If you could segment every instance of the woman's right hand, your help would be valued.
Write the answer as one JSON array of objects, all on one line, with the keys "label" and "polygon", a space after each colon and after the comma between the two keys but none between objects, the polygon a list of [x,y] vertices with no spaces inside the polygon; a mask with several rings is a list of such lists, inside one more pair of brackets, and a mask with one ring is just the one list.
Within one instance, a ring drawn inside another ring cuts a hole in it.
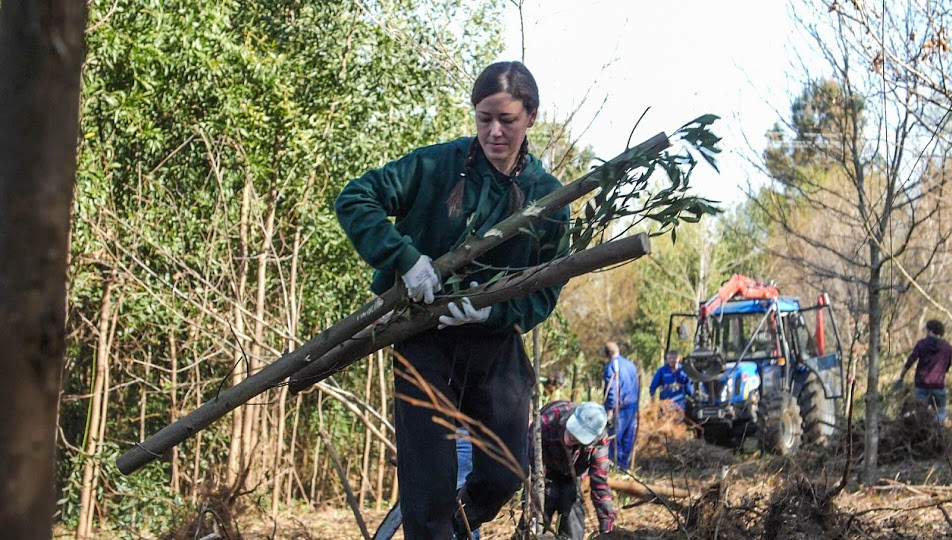
[{"label": "woman's right hand", "polygon": [[422,300],[424,303],[429,304],[433,302],[435,292],[441,289],[441,285],[439,277],[432,266],[430,257],[422,254],[415,264],[401,277],[407,288],[409,297],[414,301],[418,302]]}]

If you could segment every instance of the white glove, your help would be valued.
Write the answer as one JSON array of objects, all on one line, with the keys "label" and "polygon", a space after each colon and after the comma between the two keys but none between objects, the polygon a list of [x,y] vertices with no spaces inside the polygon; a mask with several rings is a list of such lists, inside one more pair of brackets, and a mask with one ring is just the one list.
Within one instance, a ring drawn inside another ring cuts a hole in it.
[{"label": "white glove", "polygon": [[[442,329],[448,326],[458,326],[466,324],[481,323],[487,320],[491,311],[491,306],[487,306],[478,310],[473,307],[468,297],[462,297],[460,304],[461,308],[454,303],[449,303],[448,308],[452,315],[443,315],[439,317],[439,324],[438,328]],[[470,286],[474,287],[478,284],[472,281]]]},{"label": "white glove", "polygon": [[418,302],[422,300],[427,304],[433,303],[434,297],[434,292],[440,290],[441,284],[439,279],[431,263],[431,258],[425,255],[421,255],[417,262],[401,277],[407,288],[409,297],[414,301]]}]

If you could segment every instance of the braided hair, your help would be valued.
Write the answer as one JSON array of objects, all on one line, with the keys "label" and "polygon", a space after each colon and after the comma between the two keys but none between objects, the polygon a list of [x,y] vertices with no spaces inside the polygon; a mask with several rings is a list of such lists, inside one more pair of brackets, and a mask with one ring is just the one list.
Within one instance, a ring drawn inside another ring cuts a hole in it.
[{"label": "braided hair", "polygon": [[[509,93],[513,98],[522,102],[525,109],[530,112],[537,111],[540,102],[537,85],[531,73],[520,61],[494,63],[485,68],[475,81],[471,94],[471,103],[474,107],[486,97],[501,92]],[[516,180],[525,168],[528,154],[528,138],[524,138],[514,166],[510,171],[503,171],[506,180],[509,184],[510,198],[507,216],[522,208],[525,200],[525,195]],[[470,144],[460,177],[450,194],[447,204],[449,217],[456,217],[461,213],[467,172],[471,170],[479,153],[482,149],[476,136]]]}]

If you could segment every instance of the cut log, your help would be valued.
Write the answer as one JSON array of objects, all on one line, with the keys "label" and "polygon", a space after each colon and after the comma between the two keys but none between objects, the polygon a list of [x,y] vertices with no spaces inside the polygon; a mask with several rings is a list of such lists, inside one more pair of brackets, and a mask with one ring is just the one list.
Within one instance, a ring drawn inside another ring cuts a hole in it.
[{"label": "cut log", "polygon": [[[478,309],[519,297],[540,289],[561,284],[572,278],[604,267],[639,258],[651,252],[647,235],[641,234],[596,246],[571,256],[508,276],[498,281],[475,287],[466,291],[474,308]],[[307,366],[291,377],[289,384],[291,393],[297,393],[339,371],[361,358],[381,348],[404,340],[438,325],[439,316],[449,314],[448,304],[458,298],[440,298],[432,304],[416,311],[412,317],[365,329],[349,341]]]},{"label": "cut log", "polygon": [[646,484],[633,481],[627,481],[609,478],[608,485],[613,491],[621,492],[626,494],[644,499],[649,499],[653,498],[657,495],[663,497],[681,499],[690,497],[690,492],[684,489],[669,486]]}]

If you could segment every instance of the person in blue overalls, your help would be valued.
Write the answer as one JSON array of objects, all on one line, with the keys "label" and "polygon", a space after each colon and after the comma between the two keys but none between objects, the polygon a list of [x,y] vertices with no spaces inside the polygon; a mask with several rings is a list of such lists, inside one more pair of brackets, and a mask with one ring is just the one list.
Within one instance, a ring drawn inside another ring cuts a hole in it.
[{"label": "person in blue overalls", "polygon": [[639,399],[640,389],[638,371],[633,363],[621,355],[618,346],[615,342],[607,342],[603,350],[606,362],[604,369],[605,399],[605,408],[609,416],[609,434],[611,438],[609,457],[621,470],[627,470],[630,465],[638,424]]},{"label": "person in blue overalls", "polygon": [[650,384],[649,395],[653,398],[656,391],[660,388],[659,400],[670,400],[684,410],[687,396],[693,396],[693,388],[687,374],[680,364],[680,354],[675,350],[668,350],[665,355],[665,363],[656,372]]}]

